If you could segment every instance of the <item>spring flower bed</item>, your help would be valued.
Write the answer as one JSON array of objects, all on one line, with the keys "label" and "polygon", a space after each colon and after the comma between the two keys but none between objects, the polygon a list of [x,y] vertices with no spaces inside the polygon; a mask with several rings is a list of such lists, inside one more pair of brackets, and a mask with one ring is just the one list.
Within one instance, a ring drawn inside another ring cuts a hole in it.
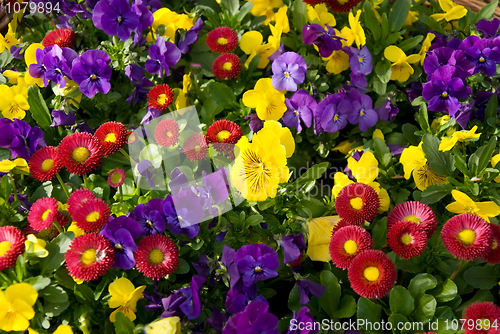
[{"label": "spring flower bed", "polygon": [[33,0],[26,2],[7,0],[0,8],[0,332],[73,334],[286,333],[421,333],[500,333],[500,172],[499,131],[500,19],[492,18],[499,1],[495,0],[476,13],[450,0],[203,0],[199,1],[121,0]]}]

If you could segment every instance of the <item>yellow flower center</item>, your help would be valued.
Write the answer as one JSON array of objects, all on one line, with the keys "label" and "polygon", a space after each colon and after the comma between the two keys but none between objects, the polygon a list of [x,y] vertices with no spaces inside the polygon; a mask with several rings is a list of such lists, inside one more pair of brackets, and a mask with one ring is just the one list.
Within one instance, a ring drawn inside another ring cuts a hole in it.
[{"label": "yellow flower center", "polygon": [[380,274],[380,272],[378,268],[376,267],[371,267],[368,267],[364,270],[363,275],[368,281],[375,281],[379,278]]},{"label": "yellow flower center", "polygon": [[159,264],[163,262],[164,258],[164,256],[163,252],[159,249],[153,249],[149,254],[149,259],[152,264]]},{"label": "yellow flower center", "polygon": [[226,130],[223,130],[216,134],[218,135],[216,136],[220,143],[221,142],[225,142],[223,141],[231,136],[231,132]]},{"label": "yellow flower center", "polygon": [[351,240],[347,240],[344,244],[344,249],[346,253],[351,255],[356,253],[358,247],[355,241]]},{"label": "yellow flower center", "polygon": [[81,260],[84,264],[88,265],[94,263],[96,260],[96,249],[87,249],[87,250],[83,252],[81,256]]},{"label": "yellow flower center", "polygon": [[363,57],[359,56],[358,59],[359,62],[361,63],[363,61]]},{"label": "yellow flower center", "polygon": [[100,216],[99,212],[94,211],[87,215],[86,220],[88,222],[96,222],[100,217]]},{"label": "yellow flower center", "polygon": [[337,0],[338,3],[342,5],[348,2],[350,0]]},{"label": "yellow flower center", "polygon": [[90,151],[85,147],[77,147],[72,153],[72,158],[77,162],[84,162],[90,155]]},{"label": "yellow flower center", "polygon": [[460,232],[459,232],[458,236],[459,240],[463,242],[464,244],[468,245],[474,242],[476,235],[476,234],[473,230],[467,229],[465,229]]},{"label": "yellow flower center", "polygon": [[9,241],[3,241],[1,242],[0,243],[0,257],[6,256],[5,255],[10,249],[12,245]]},{"label": "yellow flower center", "polygon": [[337,121],[339,119],[338,115],[335,115],[333,119],[335,121]]},{"label": "yellow flower center", "polygon": [[410,244],[411,242],[412,244],[413,239],[410,235],[406,234],[402,236],[401,241],[406,245]]},{"label": "yellow flower center", "polygon": [[285,77],[287,78],[291,77],[290,76],[288,72],[284,72]]},{"label": "yellow flower center", "polygon": [[98,77],[94,74],[93,74],[90,76],[91,80],[96,80],[97,78]]},{"label": "yellow flower center", "polygon": [[260,266],[256,266],[254,269],[255,272],[259,273],[263,271],[261,267]]},{"label": "yellow flower center", "polygon": [[448,93],[446,92],[444,92],[441,94],[442,98],[447,98],[448,97]]},{"label": "yellow flower center", "polygon": [[498,244],[496,240],[494,240],[492,244],[492,245],[491,249],[494,250],[498,247]]},{"label": "yellow flower center", "polygon": [[408,221],[413,222],[419,224],[421,223],[420,219],[415,216],[411,215],[409,216],[408,216],[403,219],[404,221]]},{"label": "yellow flower center", "polygon": [[54,161],[51,159],[45,159],[42,163],[41,167],[43,171],[47,171],[51,169],[54,165]]},{"label": "yellow flower center", "polygon": [[171,131],[167,131],[167,135],[168,137],[172,137],[172,135],[173,135]]},{"label": "yellow flower center", "polygon": [[481,63],[485,62],[485,58],[484,57],[480,57],[479,60],[480,64]]},{"label": "yellow flower center", "polygon": [[278,108],[277,107],[275,104],[271,103],[266,106],[266,112],[269,114],[273,114],[274,110]]},{"label": "yellow flower center", "polygon": [[356,210],[360,210],[363,206],[363,200],[361,198],[357,197],[355,198],[350,199],[350,204],[352,208]]},{"label": "yellow flower center", "polygon": [[121,23],[123,19],[122,18],[120,15],[118,18],[118,23]]},{"label": "yellow flower center", "polygon": [[222,37],[221,37],[217,39],[217,43],[221,45],[225,45],[229,42],[228,41],[226,38]]},{"label": "yellow flower center", "polygon": [[233,66],[231,62],[225,62],[223,65],[223,69],[227,71],[230,71],[231,70]]},{"label": "yellow flower center", "polygon": [[364,110],[361,110],[360,112],[360,116],[363,116],[364,114]]},{"label": "yellow flower center", "polygon": [[157,103],[161,105],[165,105],[168,99],[167,95],[165,94],[160,94],[157,99]]},{"label": "yellow flower center", "polygon": [[47,209],[42,215],[42,220],[46,220],[48,216],[52,211],[53,210]]},{"label": "yellow flower center", "polygon": [[200,145],[196,145],[194,148],[195,152],[199,152],[201,149]]},{"label": "yellow flower center", "polygon": [[107,142],[115,143],[117,139],[116,135],[113,133],[110,133],[106,134],[104,141]]},{"label": "yellow flower center", "polygon": [[115,247],[116,250],[123,250],[123,248],[121,244],[116,244]]},{"label": "yellow flower center", "polygon": [[120,183],[120,182],[122,179],[122,175],[119,173],[118,172],[114,173],[111,177],[111,181],[116,184]]}]

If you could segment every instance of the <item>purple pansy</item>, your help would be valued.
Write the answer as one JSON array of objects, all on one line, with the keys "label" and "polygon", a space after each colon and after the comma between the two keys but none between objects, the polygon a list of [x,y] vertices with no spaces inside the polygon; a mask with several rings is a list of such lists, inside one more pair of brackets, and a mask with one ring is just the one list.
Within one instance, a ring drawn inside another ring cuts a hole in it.
[{"label": "purple pansy", "polygon": [[163,37],[159,36],[157,39],[155,44],[150,46],[149,53],[150,59],[146,60],[145,65],[146,71],[151,74],[156,74],[163,78],[163,72],[167,77],[169,74],[169,67],[175,66],[181,57],[181,53],[177,46],[171,42],[166,42]]},{"label": "purple pansy", "polygon": [[[318,333],[318,329],[313,329],[316,327],[314,318],[307,307],[304,307],[299,310],[298,314],[294,310],[292,320],[291,320],[289,329],[285,334],[314,334]],[[299,326],[300,323],[300,328]]]},{"label": "purple pansy", "polygon": [[485,46],[482,50],[476,47],[472,47],[465,50],[466,58],[475,64],[475,68],[474,73],[483,73],[489,76],[493,76],[496,72],[496,65],[500,63],[500,52]]},{"label": "purple pansy", "polygon": [[73,80],[78,84],[81,92],[88,97],[91,98],[96,94],[100,92],[101,93],[107,94],[111,88],[110,79],[112,74],[112,70],[108,65],[111,60],[107,53],[101,50],[89,50],[73,60],[72,67],[72,71],[71,71]]},{"label": "purple pansy", "polygon": [[177,291],[177,292],[162,300],[162,302],[165,311],[161,315],[162,318],[184,315],[190,320],[196,319],[201,314],[201,302],[199,297],[199,293],[202,285],[205,281],[205,277],[193,276],[190,287],[184,288]]},{"label": "purple pansy", "polygon": [[237,263],[238,269],[243,281],[244,285],[248,287],[259,281],[267,280],[267,279],[279,276],[276,270],[279,266],[278,255],[271,247],[265,244],[252,244],[243,246],[235,253],[235,262]]},{"label": "purple pansy", "polygon": [[311,127],[312,123],[313,115],[315,111],[317,106],[317,102],[308,94],[306,90],[302,88],[295,93],[289,98],[285,98],[285,103],[287,107],[287,110],[284,114],[282,119],[284,124],[288,127],[295,127],[299,133],[302,131],[302,124],[304,124],[307,128]]},{"label": "purple pansy", "polygon": [[143,5],[144,5],[153,13],[159,9],[163,7],[160,0],[143,0]]},{"label": "purple pansy", "polygon": [[500,27],[500,19],[499,19],[495,17],[491,20],[487,20],[483,19],[476,23],[476,27],[479,32],[481,33],[483,38],[487,38],[492,37],[497,35],[499,27]]},{"label": "purple pansy", "polygon": [[326,287],[322,285],[306,279],[298,280],[297,279],[296,284],[297,284],[300,298],[299,303],[300,305],[304,306],[308,304],[311,296],[314,296],[318,298],[322,296],[326,289]]},{"label": "purple pansy", "polygon": [[133,82],[140,82],[144,79],[145,69],[141,66],[140,65],[131,63],[132,64],[130,64],[126,66],[124,71],[126,76]]},{"label": "purple pansy", "polygon": [[152,13],[144,3],[142,0],[135,0],[131,8],[134,13],[138,16],[139,20],[139,24],[137,27],[136,32],[136,36],[140,36],[142,37],[141,31],[148,29],[153,23],[154,22],[154,18]]},{"label": "purple pansy", "polygon": [[70,111],[66,114],[67,113],[63,110],[52,110],[51,115],[53,119],[53,121],[51,125],[51,127],[60,126],[71,126],[75,124],[76,120],[76,114],[74,111]]},{"label": "purple pansy", "polygon": [[297,91],[297,85],[303,83],[305,79],[305,75],[307,71],[307,65],[304,59],[298,54],[294,52],[285,52],[277,59],[272,64],[272,69],[273,73],[272,80],[273,87],[277,90]]},{"label": "purple pansy", "polygon": [[399,113],[399,109],[396,105],[392,104],[390,100],[388,99],[386,100],[385,100],[381,106],[374,108],[378,115],[378,118],[382,120],[383,121],[391,121],[392,123],[392,118]]},{"label": "purple pansy", "polygon": [[179,218],[175,209],[173,200],[171,195],[168,195],[164,202],[163,211],[166,218],[168,227],[170,232],[174,234],[183,234],[187,235],[191,239],[195,237],[199,233],[200,227],[199,225],[191,225],[184,227],[180,226]]},{"label": "purple pansy", "polygon": [[302,32],[302,36],[303,40],[306,45],[311,45],[313,44],[317,46],[322,57],[328,57],[336,50],[340,50],[342,47],[342,38],[336,35],[334,29],[330,25],[326,24],[327,29],[325,30],[321,25],[317,24],[306,24],[303,28]]},{"label": "purple pansy", "polygon": [[229,194],[228,190],[229,186],[227,171],[223,168],[221,168],[217,171],[209,174],[203,173],[203,181],[205,188],[213,201],[213,205],[218,205],[222,202],[229,198]]},{"label": "purple pansy", "polygon": [[283,250],[284,256],[284,263],[287,264],[293,263],[299,259],[302,253],[306,248],[306,247],[302,233],[298,234],[291,234],[286,236],[282,234],[281,246]]},{"label": "purple pansy", "polygon": [[[135,104],[140,102],[146,100],[146,99],[151,87],[155,86],[154,85],[150,80],[146,78],[141,78],[143,79],[139,82],[133,82],[134,90],[132,93],[126,100],[127,103],[130,104],[134,103]],[[149,115],[146,115],[145,118],[149,117]],[[158,110],[158,111],[161,115],[161,111]],[[141,124],[143,124],[142,121]]]},{"label": "purple pansy", "polygon": [[223,329],[224,323],[226,323],[228,319],[227,315],[222,313],[216,306],[212,304],[211,307],[212,313],[210,317],[206,319],[207,323],[209,324],[211,328],[215,329],[217,332],[221,333]]},{"label": "purple pansy", "polygon": [[62,89],[66,86],[66,81],[65,76],[71,79],[70,67],[73,61],[77,57],[77,53],[73,50],[69,48],[60,48],[57,44],[52,47],[50,51],[46,53],[43,59],[43,63],[46,69],[43,77],[44,83],[47,87],[49,81],[55,82],[57,85],[58,83]]},{"label": "purple pansy", "polygon": [[43,131],[37,126],[31,127],[29,124],[22,120],[18,119],[11,120],[3,117],[0,121],[0,147],[10,149],[13,158],[19,157],[29,162],[31,155],[35,153],[37,149],[46,146]]},{"label": "purple pansy", "polygon": [[362,74],[366,76],[372,72],[372,57],[366,45],[360,50],[353,47],[348,47],[344,48],[345,52],[349,55],[350,63],[350,67],[353,73],[358,74]]},{"label": "purple pansy", "polygon": [[121,216],[116,218],[115,218],[106,224],[100,233],[109,239],[115,251],[115,262],[113,266],[114,268],[118,268],[126,270],[134,268],[135,263],[134,253],[138,248],[134,240],[141,234],[141,226],[134,220],[125,216]]},{"label": "purple pansy", "polygon": [[226,245],[224,245],[222,253],[221,261],[224,266],[225,266],[230,277],[230,288],[233,289],[237,284],[238,283],[241,276],[240,276],[237,265],[235,261],[236,251],[232,248]]},{"label": "purple pansy", "polygon": [[447,112],[452,116],[457,112],[460,107],[460,103],[458,99],[463,98],[471,94],[471,89],[463,84],[462,78],[452,77],[455,70],[453,66],[446,65],[439,68],[432,76],[432,81],[424,85],[422,96],[429,102],[428,107],[429,110],[437,112]]},{"label": "purple pansy", "polygon": [[113,36],[117,36],[123,41],[127,40],[133,31],[139,27],[141,23],[137,14],[133,12],[128,0],[101,0],[95,5],[93,13],[92,20],[96,28],[103,30],[108,35]]},{"label": "purple pansy", "polygon": [[255,113],[253,113],[248,116],[245,117],[245,120],[250,120],[249,125],[250,129],[254,132],[257,132],[263,128],[263,121],[259,119],[258,115]]},{"label": "purple pansy", "polygon": [[201,18],[199,18],[196,22],[185,34],[184,38],[180,39],[178,43],[178,47],[181,53],[185,54],[190,51],[190,46],[198,41],[198,34],[201,30],[203,26],[203,22]]},{"label": "purple pansy", "polygon": [[278,324],[278,318],[274,315],[268,312],[268,302],[254,301],[247,306],[246,306],[245,310],[236,314],[230,318],[223,330],[221,334],[279,334],[279,332],[276,328]]},{"label": "purple pansy", "polygon": [[368,129],[376,124],[378,120],[378,116],[377,112],[373,108],[373,104],[372,100],[368,95],[362,94],[358,90],[352,89],[348,95],[351,101],[353,109],[348,118],[348,119],[351,124],[357,124],[362,132],[366,132]]},{"label": "purple pansy", "polygon": [[353,107],[351,102],[345,98],[345,94],[341,93],[337,93],[328,96],[317,105],[316,112],[314,116],[314,120],[316,124],[315,130],[317,135],[323,132],[333,133],[343,129],[347,125],[348,119]]},{"label": "purple pansy", "polygon": [[179,226],[182,228],[199,224],[204,220],[204,214],[205,206],[208,202],[206,197],[203,196],[204,194],[199,193],[197,188],[193,187],[187,187],[172,196],[173,203],[178,216]]},{"label": "purple pansy", "polygon": [[263,296],[258,296],[258,289],[256,284],[254,284],[249,287],[245,286],[242,281],[239,281],[234,288],[230,289],[226,296],[226,300],[225,304],[227,312],[233,314],[238,313],[244,310],[247,305],[253,301],[267,302]]},{"label": "purple pansy", "polygon": [[147,205],[140,204],[135,207],[134,212],[135,220],[140,224],[141,228],[141,235],[146,236],[154,234],[161,233],[165,230],[165,220],[162,214],[163,210],[163,200],[156,198],[150,200]]}]

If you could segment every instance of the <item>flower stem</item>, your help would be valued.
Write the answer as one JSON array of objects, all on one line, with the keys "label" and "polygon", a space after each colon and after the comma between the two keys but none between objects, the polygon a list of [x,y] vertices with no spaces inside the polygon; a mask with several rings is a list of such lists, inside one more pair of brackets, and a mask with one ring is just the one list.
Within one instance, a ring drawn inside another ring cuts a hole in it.
[{"label": "flower stem", "polygon": [[132,159],[126,151],[122,148],[121,150],[120,148],[120,152],[128,159],[135,164],[136,163],[134,159]]},{"label": "flower stem", "polygon": [[17,201],[18,199],[17,193],[17,189],[15,184],[15,180],[13,174],[11,173],[9,173],[11,184],[13,191],[14,197],[14,201]]},{"label": "flower stem", "polygon": [[85,187],[86,188],[89,190],[90,190],[89,185],[88,187],[87,176],[86,174],[83,174],[83,178]]},{"label": "flower stem", "polygon": [[55,222],[53,223],[56,228],[57,229],[59,233],[63,233],[64,232],[60,226],[57,222]]},{"label": "flower stem", "polygon": [[123,193],[122,186],[120,186],[118,187],[120,196],[120,200],[123,204]]},{"label": "flower stem", "polygon": [[62,187],[68,199],[69,199],[69,195],[70,196],[66,188],[65,187],[64,181],[62,179],[59,174],[58,172],[56,175],[56,176]]},{"label": "flower stem", "polygon": [[460,260],[457,264],[457,265],[455,269],[451,275],[450,276],[450,280],[453,280],[455,278],[462,268],[462,266],[464,262],[464,260]]}]

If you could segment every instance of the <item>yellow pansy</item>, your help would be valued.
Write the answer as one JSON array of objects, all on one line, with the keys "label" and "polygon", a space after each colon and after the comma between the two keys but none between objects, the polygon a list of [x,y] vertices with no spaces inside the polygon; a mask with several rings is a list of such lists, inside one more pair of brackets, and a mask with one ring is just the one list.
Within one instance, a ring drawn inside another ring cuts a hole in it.
[{"label": "yellow pansy", "polygon": [[295,150],[295,143],[294,138],[290,130],[286,127],[282,127],[280,123],[276,121],[265,121],[262,129],[258,131],[258,135],[251,140],[255,141],[258,145],[266,145],[266,139],[270,136],[276,136],[279,140],[281,145],[284,147],[286,156],[288,159],[292,156]]},{"label": "yellow pansy", "polygon": [[[500,162],[500,154],[498,154],[494,156],[491,159],[491,163],[492,167],[495,167],[498,162]],[[495,182],[500,183],[500,175],[498,176],[494,179]]]},{"label": "yellow pansy", "polygon": [[312,261],[318,261],[327,262],[332,261],[329,252],[329,245],[332,231],[335,226],[340,220],[340,216],[329,216],[325,217],[316,218],[312,219],[307,222],[308,228],[308,239],[307,254]]},{"label": "yellow pansy", "polygon": [[357,181],[362,183],[369,184],[375,180],[379,173],[378,162],[373,153],[371,152],[365,152],[357,162],[353,157],[348,158],[348,167],[351,171],[352,174]]},{"label": "yellow pansy", "polygon": [[372,135],[373,140],[374,138],[378,138],[382,140],[384,142],[385,142],[385,138],[383,132],[379,129],[375,129]]},{"label": "yellow pansy", "polygon": [[289,20],[287,14],[288,6],[284,6],[280,8],[276,14],[275,24],[276,28],[282,31],[282,33],[288,33],[290,30],[289,24]]},{"label": "yellow pansy", "polygon": [[165,318],[158,320],[146,325],[145,330],[146,334],[181,334],[181,323],[179,317],[175,316],[176,317],[171,317]]},{"label": "yellow pansy", "polygon": [[135,311],[136,313],[136,305],[139,299],[143,298],[143,293],[146,287],[145,285],[135,288],[132,282],[126,278],[121,277],[109,285],[108,289],[111,296],[108,302],[109,308],[118,308],[110,314],[110,321],[115,323],[116,319],[116,313],[121,312],[127,316],[133,322],[136,318]]},{"label": "yellow pansy", "polygon": [[354,42],[355,42],[357,47],[360,49],[366,44],[366,38],[365,33],[361,24],[359,20],[361,14],[361,10],[358,10],[355,17],[352,12],[349,12],[348,20],[350,26],[350,30],[354,38]]},{"label": "yellow pansy", "polygon": [[420,56],[415,54],[408,56],[397,46],[392,45],[387,47],[384,51],[384,57],[392,62],[391,70],[392,70],[390,80],[397,80],[401,82],[406,82],[410,76],[410,75],[414,73],[414,69],[410,64],[416,63],[420,61]]},{"label": "yellow pansy", "polygon": [[0,161],[0,172],[4,173],[8,173],[17,166],[16,165],[14,162],[13,162],[9,160],[4,160]]},{"label": "yellow pansy", "polygon": [[464,213],[471,213],[480,217],[489,222],[489,217],[497,217],[500,213],[500,207],[496,203],[492,201],[482,202],[475,202],[468,196],[464,193],[457,190],[452,190],[451,194],[456,201],[446,206],[447,210],[453,213],[459,214]]},{"label": "yellow pansy", "polygon": [[261,69],[265,68],[269,64],[270,60],[267,58],[270,56],[279,48],[274,46],[276,45],[270,43],[262,44],[263,40],[262,34],[258,31],[252,30],[242,35],[240,42],[240,47],[243,52],[249,55],[245,64],[245,66],[247,69],[251,61],[255,56],[259,56],[259,62],[257,67]]},{"label": "yellow pansy", "polygon": [[475,131],[476,131],[478,127],[474,126],[471,130],[467,131],[457,131],[453,133],[451,138],[446,137],[442,139],[438,149],[441,151],[448,151],[452,149],[456,144],[458,142],[464,142],[472,139],[476,139],[480,137],[481,133],[476,134]]},{"label": "yellow pansy", "polygon": [[0,85],[0,96],[2,97],[0,100],[0,110],[3,116],[12,120],[16,118],[23,119],[26,115],[26,111],[29,110],[29,105],[27,101],[27,92],[28,86],[19,84],[11,87],[4,85]]},{"label": "yellow pansy", "polygon": [[[402,27],[411,26],[416,22],[418,21],[417,15],[420,13],[416,11],[409,11],[408,15]],[[412,6],[413,8],[413,5]]]},{"label": "yellow pansy", "polygon": [[9,79],[9,81],[8,82],[13,85],[19,84],[18,83],[18,78],[22,76],[23,74],[23,72],[14,71],[10,70],[7,70],[2,73],[4,77]]},{"label": "yellow pansy", "polygon": [[430,33],[427,33],[426,37],[423,42],[422,45],[419,55],[421,57],[420,62],[421,66],[423,66],[424,61],[427,54],[426,52],[428,51],[431,45],[431,43],[434,39],[435,38],[435,34],[428,32]]},{"label": "yellow pansy", "polygon": [[0,291],[0,329],[4,331],[23,331],[29,328],[29,320],[36,316],[33,307],[38,297],[38,293],[29,283],[17,283],[10,286],[4,291]]},{"label": "yellow pansy", "polygon": [[30,172],[29,170],[29,166],[26,160],[21,158],[16,158],[13,162],[16,166],[18,170],[28,173]]},{"label": "yellow pansy", "polygon": [[[156,11],[153,15],[154,20],[152,26],[153,33],[161,25],[166,26],[165,32],[163,36],[168,37],[175,44],[175,34],[178,29],[182,29],[189,30],[193,25],[193,18],[191,18],[185,14],[179,14],[165,7],[163,7]],[[152,41],[157,37],[148,32],[147,39],[148,43]]]},{"label": "yellow pansy", "polygon": [[[27,68],[32,64],[36,64],[37,63],[36,56],[36,50],[38,49],[42,49],[45,47],[41,44],[39,43],[33,43],[28,47],[24,53],[24,58]],[[44,87],[44,83],[42,78],[34,78],[29,74],[29,70],[25,71],[25,76],[24,78],[26,82],[27,85],[35,85],[39,87]]]},{"label": "yellow pansy", "polygon": [[70,226],[68,227],[67,231],[72,232],[74,233],[75,237],[75,238],[84,234],[85,234],[85,231],[81,229],[77,226],[75,222],[72,222]]},{"label": "yellow pansy", "polygon": [[66,325],[59,325],[55,331],[54,330],[53,334],[72,334],[74,333],[71,327],[72,326]]},{"label": "yellow pansy", "polygon": [[187,94],[189,91],[192,85],[190,77],[191,76],[191,72],[187,74],[184,74],[183,79],[183,87],[182,89],[179,93],[177,98],[175,102],[176,109],[178,110],[187,107]]},{"label": "yellow pansy", "polygon": [[0,53],[2,53],[6,50],[10,50],[11,46],[19,44],[20,42],[19,40],[15,38],[15,31],[13,30],[11,25],[9,23],[9,28],[7,33],[4,35],[0,34]]},{"label": "yellow pansy", "polygon": [[268,25],[271,21],[275,21],[275,17],[274,8],[278,8],[283,6],[282,0],[252,0],[253,6],[250,13],[255,16],[266,16],[266,20],[264,22],[265,25]]},{"label": "yellow pansy", "polygon": [[330,56],[328,57],[322,57],[323,61],[327,61],[326,70],[330,73],[334,74],[338,74],[350,68],[349,59],[349,55],[343,51],[341,50],[334,50]]},{"label": "yellow pansy", "polygon": [[43,239],[39,239],[33,234],[29,234],[26,239],[25,244],[25,250],[30,254],[32,254],[37,257],[43,258],[48,256],[49,252],[45,249],[46,245],[46,243]]},{"label": "yellow pansy", "polygon": [[322,3],[314,6],[308,5],[307,6],[308,22],[312,24],[315,23],[321,25],[326,31],[326,24],[333,28],[336,24],[335,16],[329,12],[326,4]]},{"label": "yellow pansy", "polygon": [[412,174],[417,188],[422,191],[431,185],[448,183],[446,177],[437,175],[430,167],[422,149],[422,141],[417,148],[417,146],[411,146],[403,150],[403,151],[400,157],[400,162],[403,166],[404,172],[404,177],[408,180]]},{"label": "yellow pansy", "polygon": [[276,121],[281,118],[286,110],[285,99],[285,95],[273,87],[271,78],[260,78],[257,82],[253,90],[250,90],[244,93],[242,99],[244,105],[251,108],[255,108],[258,117],[263,121],[272,120]]},{"label": "yellow pansy", "polygon": [[441,13],[430,15],[438,22],[444,19],[444,20],[448,21],[457,20],[467,15],[467,9],[463,6],[455,4],[452,0],[439,0],[439,4],[441,8],[445,13]]},{"label": "yellow pansy", "polygon": [[341,172],[337,172],[334,176],[334,185],[332,188],[332,198],[336,198],[342,189],[346,186],[350,184],[354,183],[347,175]]},{"label": "yellow pansy", "polygon": [[346,155],[349,153],[352,147],[352,144],[354,144],[354,141],[345,140],[341,142],[331,150],[334,151],[338,151],[343,154]]}]

